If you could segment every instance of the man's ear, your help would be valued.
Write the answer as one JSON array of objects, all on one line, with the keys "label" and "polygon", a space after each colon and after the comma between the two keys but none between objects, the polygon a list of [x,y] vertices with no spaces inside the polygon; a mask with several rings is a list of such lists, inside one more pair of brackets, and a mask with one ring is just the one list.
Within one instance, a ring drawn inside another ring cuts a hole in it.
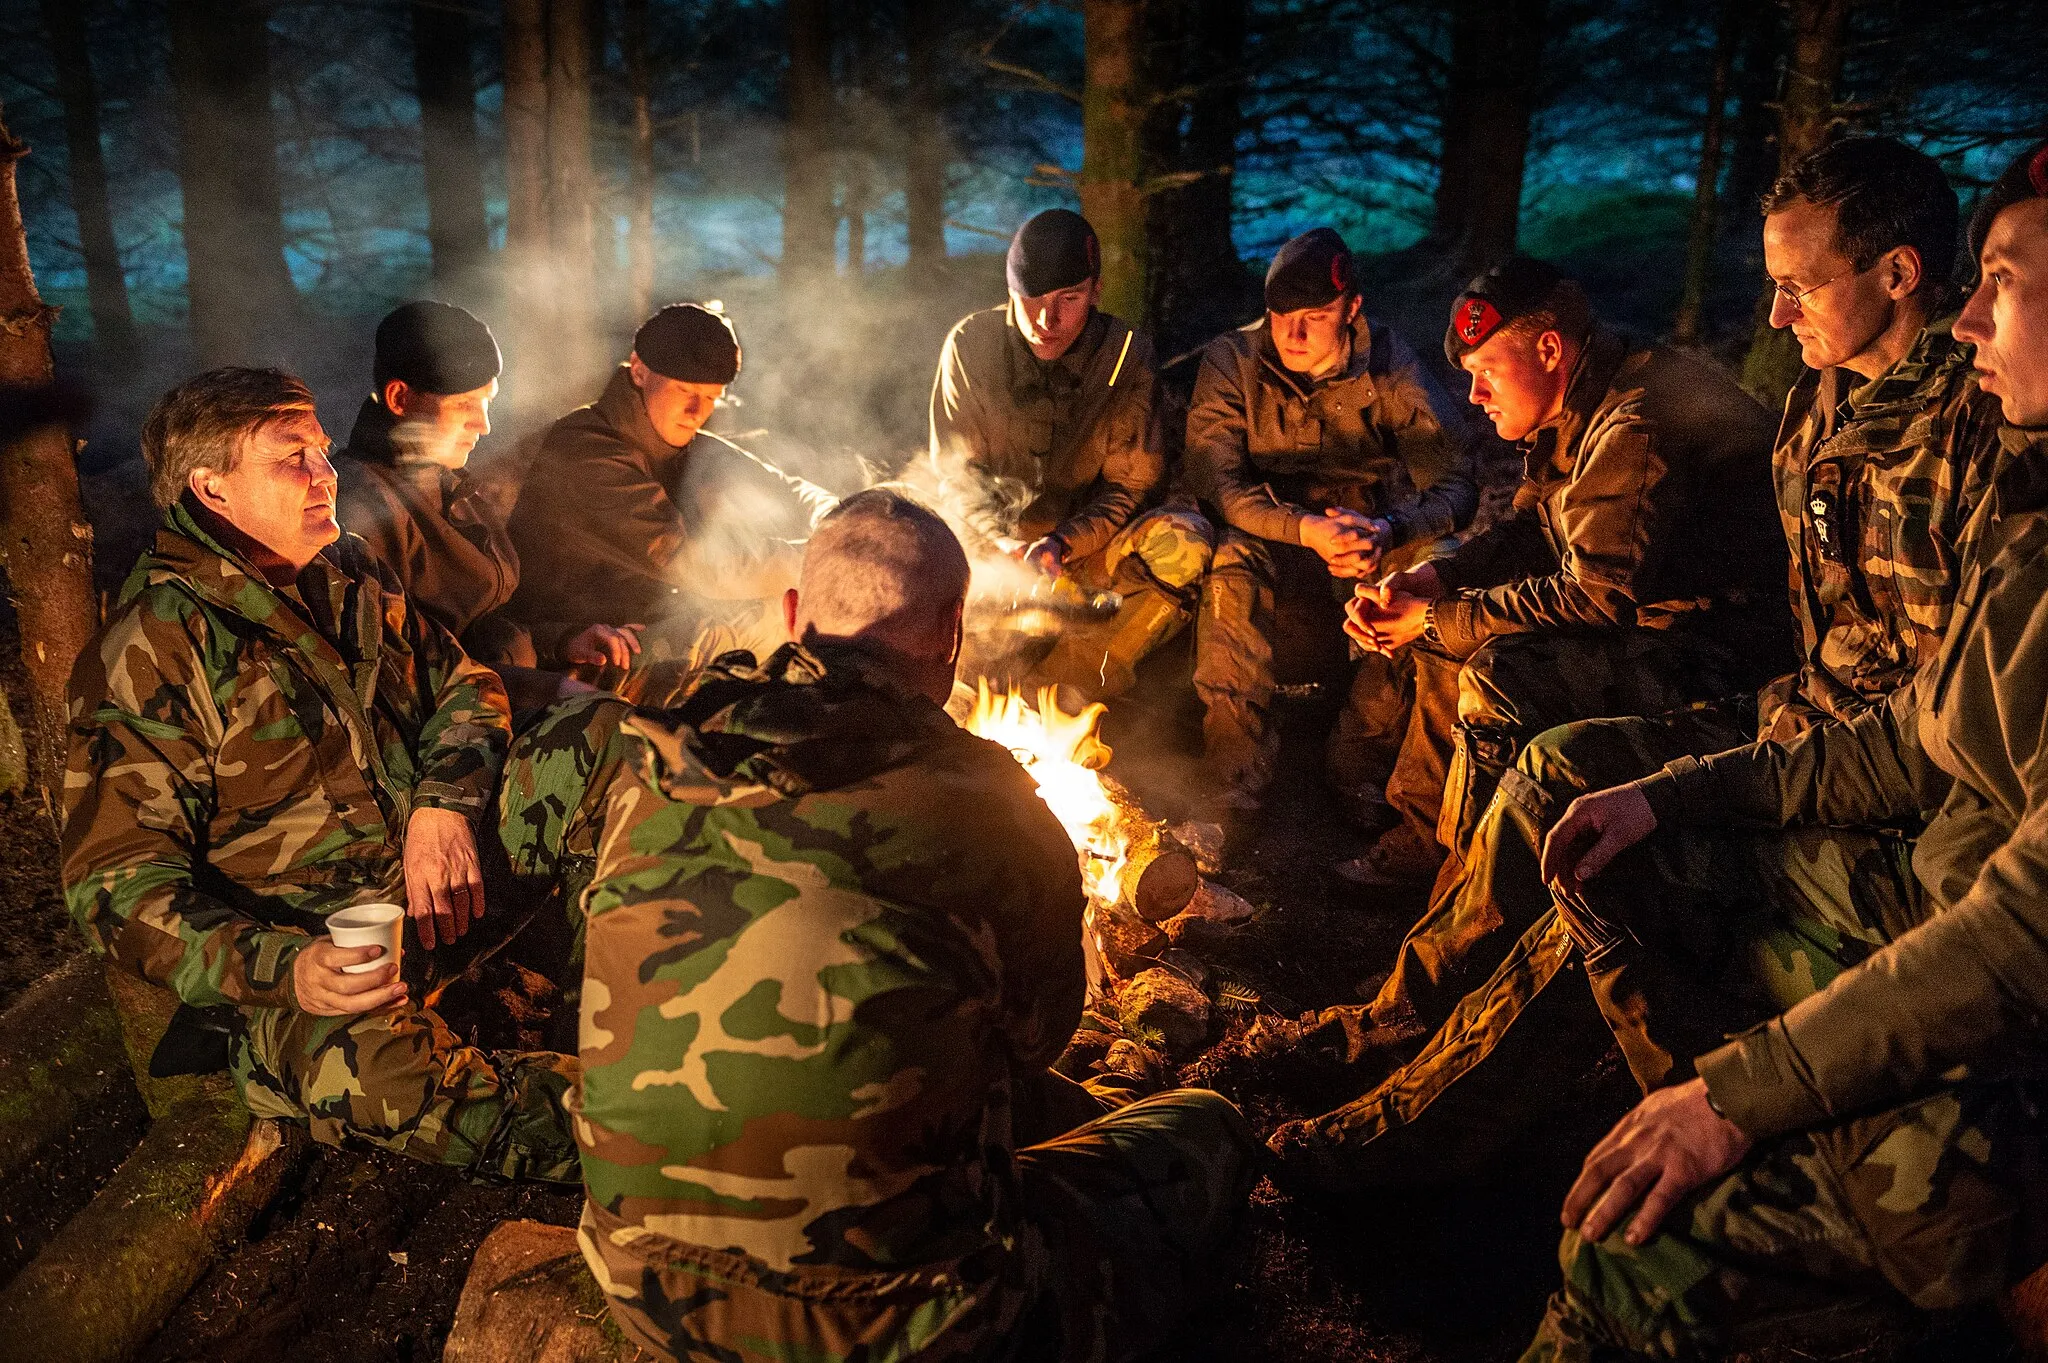
[{"label": "man's ear", "polygon": [[1537,357],[1546,372],[1555,372],[1562,366],[1565,350],[1564,342],[1561,334],[1553,330],[1546,330],[1538,336],[1535,343]]},{"label": "man's ear", "polygon": [[1357,293],[1353,293],[1345,310],[1343,318],[1343,324],[1348,326],[1355,321],[1362,309],[1362,296]]},{"label": "man's ear", "polygon": [[227,503],[220,491],[221,476],[214,470],[204,465],[192,469],[188,475],[188,488],[207,510],[226,515]]},{"label": "man's ear", "polygon": [[790,588],[785,591],[782,601],[783,616],[787,637],[794,642],[800,642],[797,627],[799,596],[797,588]]},{"label": "man's ear", "polygon": [[957,668],[964,648],[964,598],[954,604],[952,611],[952,645],[948,663],[949,667]]},{"label": "man's ear", "polygon": [[1925,277],[1924,265],[1916,248],[1902,245],[1892,248],[1879,263],[1880,279],[1889,297],[1896,299],[1907,298],[1918,291]]},{"label": "man's ear", "polygon": [[392,379],[387,381],[382,390],[381,399],[386,410],[395,416],[404,416],[414,391],[401,379]]},{"label": "man's ear", "polygon": [[633,384],[644,392],[651,378],[651,372],[635,351],[630,354],[628,364],[630,377]]}]

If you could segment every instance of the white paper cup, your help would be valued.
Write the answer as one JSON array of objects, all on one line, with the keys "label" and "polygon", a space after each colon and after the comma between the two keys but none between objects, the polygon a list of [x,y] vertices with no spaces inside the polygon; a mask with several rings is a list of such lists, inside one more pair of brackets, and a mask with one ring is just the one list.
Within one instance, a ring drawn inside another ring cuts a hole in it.
[{"label": "white paper cup", "polygon": [[329,915],[325,921],[331,938],[337,946],[348,948],[371,946],[385,947],[385,954],[363,962],[342,967],[345,973],[367,973],[399,962],[402,950],[402,934],[406,913],[402,905],[388,903],[371,903],[344,908]]}]

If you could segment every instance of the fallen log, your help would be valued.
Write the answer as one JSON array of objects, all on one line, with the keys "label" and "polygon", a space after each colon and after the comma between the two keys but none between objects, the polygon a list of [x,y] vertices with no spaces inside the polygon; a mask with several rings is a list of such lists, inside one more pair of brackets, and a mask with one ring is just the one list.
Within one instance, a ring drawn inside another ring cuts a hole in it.
[{"label": "fallen log", "polygon": [[1159,821],[1150,816],[1126,786],[1099,772],[1098,778],[1119,815],[1119,828],[1128,842],[1121,882],[1123,899],[1142,919],[1153,924],[1172,917],[1186,908],[1202,884],[1194,855]]},{"label": "fallen log", "polygon": [[270,1202],[307,1147],[304,1136],[273,1121],[253,1122],[223,1077],[194,1083],[192,1091],[171,1103],[94,1200],[68,1222],[0,1294],[0,1358],[35,1358],[41,1363],[124,1363],[144,1344],[222,1250],[243,1235],[255,1214]]},{"label": "fallen log", "polygon": [[585,1265],[573,1229],[525,1220],[502,1223],[479,1247],[465,1284],[441,1363],[620,1363],[640,1356],[609,1319],[602,1294]]},{"label": "fallen log", "polygon": [[130,1076],[119,1027],[97,961],[80,955],[32,986],[0,1018],[0,1282],[29,1260],[62,1222],[89,1202],[99,1185],[133,1149],[146,1124],[146,1114]]}]

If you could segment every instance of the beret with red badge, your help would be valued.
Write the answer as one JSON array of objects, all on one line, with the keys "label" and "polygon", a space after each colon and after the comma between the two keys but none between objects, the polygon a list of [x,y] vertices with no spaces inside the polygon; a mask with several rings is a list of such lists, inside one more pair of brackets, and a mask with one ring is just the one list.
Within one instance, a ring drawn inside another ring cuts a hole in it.
[{"label": "beret with red badge", "polygon": [[1992,224],[1999,213],[2017,203],[2036,198],[2048,198],[2048,140],[2043,140],[2017,158],[1979,202],[1973,213],[1970,225],[1970,247],[1973,258],[1981,253]]},{"label": "beret with red badge", "polygon": [[1353,289],[1352,255],[1339,233],[1328,227],[1318,227],[1289,240],[1273,255],[1264,284],[1264,302],[1269,312],[1281,314],[1326,306]]},{"label": "beret with red badge", "polygon": [[1493,335],[1520,318],[1555,306],[1573,286],[1569,277],[1548,262],[1520,255],[1509,258],[1471,281],[1455,300],[1444,338],[1444,353],[1455,367],[1462,357],[1485,343]]}]

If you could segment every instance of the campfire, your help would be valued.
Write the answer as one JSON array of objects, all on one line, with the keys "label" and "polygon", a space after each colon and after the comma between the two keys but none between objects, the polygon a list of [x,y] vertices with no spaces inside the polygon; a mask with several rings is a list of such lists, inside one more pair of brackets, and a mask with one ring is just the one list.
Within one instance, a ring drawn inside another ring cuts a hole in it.
[{"label": "campfire", "polygon": [[1091,993],[1102,993],[1119,954],[1102,939],[1107,916],[1132,913],[1148,924],[1163,921],[1185,909],[1202,885],[1194,857],[1156,820],[1148,816],[1129,791],[1101,770],[1113,755],[1098,733],[1106,707],[1096,702],[1071,715],[1061,710],[1051,688],[1041,689],[1034,707],[1015,686],[998,690],[981,677],[964,728],[1008,748],[1036,782],[1038,793],[1066,830],[1077,851],[1088,901],[1084,925]]}]

